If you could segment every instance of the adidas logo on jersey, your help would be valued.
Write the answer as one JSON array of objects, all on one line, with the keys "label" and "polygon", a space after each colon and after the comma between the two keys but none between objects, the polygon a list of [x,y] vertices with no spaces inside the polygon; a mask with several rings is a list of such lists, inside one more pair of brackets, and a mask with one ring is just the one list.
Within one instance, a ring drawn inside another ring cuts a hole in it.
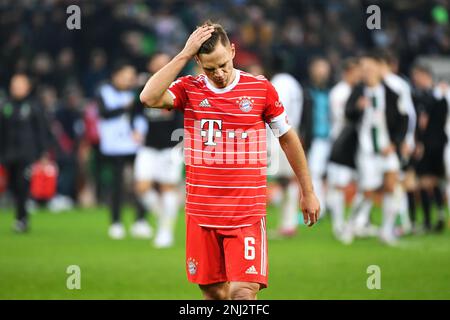
[{"label": "adidas logo on jersey", "polygon": [[200,102],[199,106],[202,107],[211,107],[210,103],[209,103],[208,99],[205,98],[204,100]]},{"label": "adidas logo on jersey", "polygon": [[246,274],[255,274],[257,275],[258,273],[254,265],[253,265],[247,269],[245,273]]}]

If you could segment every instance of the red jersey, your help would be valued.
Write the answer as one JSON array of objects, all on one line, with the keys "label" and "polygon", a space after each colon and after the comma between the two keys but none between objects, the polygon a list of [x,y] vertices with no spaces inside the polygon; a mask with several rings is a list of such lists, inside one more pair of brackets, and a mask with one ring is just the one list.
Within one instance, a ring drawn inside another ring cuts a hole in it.
[{"label": "red jersey", "polygon": [[266,172],[267,168],[266,123],[285,122],[282,134],[289,129],[284,109],[272,84],[262,76],[254,76],[239,70],[235,70],[236,74],[234,81],[228,86],[220,89],[213,86],[205,75],[182,77],[172,83],[169,89],[174,98],[174,108],[184,111],[184,147],[186,166],[186,212],[197,224],[207,227],[224,228],[248,226],[260,221],[266,214]]}]

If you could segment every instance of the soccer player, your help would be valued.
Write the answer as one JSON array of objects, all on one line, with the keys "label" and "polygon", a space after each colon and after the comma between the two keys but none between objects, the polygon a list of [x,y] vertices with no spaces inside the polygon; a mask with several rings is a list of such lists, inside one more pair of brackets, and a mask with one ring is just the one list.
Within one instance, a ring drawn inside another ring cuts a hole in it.
[{"label": "soccer player", "polygon": [[[311,226],[317,221],[320,207],[312,186],[304,153],[299,138],[289,125],[282,105],[275,90],[268,80],[245,73],[232,67],[235,49],[222,26],[206,22],[191,34],[183,50],[164,67],[149,79],[140,96],[142,102],[149,107],[176,109],[184,111],[186,176],[186,267],[188,279],[192,282],[199,284],[205,299],[255,299],[258,291],[267,286],[266,193],[266,133],[265,124],[268,123],[276,135],[299,181],[301,189],[301,204],[305,223]],[[193,57],[205,73],[196,77],[190,76],[175,78]]]},{"label": "soccer player", "polygon": [[390,245],[395,244],[394,225],[398,207],[394,192],[396,186],[398,182],[398,175],[400,168],[400,163],[398,153],[405,139],[408,127],[408,119],[407,112],[403,107],[397,94],[388,86],[383,83],[380,68],[381,57],[376,54],[368,54],[361,58],[361,66],[363,74],[363,84],[354,88],[346,106],[346,116],[358,123],[358,152],[356,162],[358,170],[359,186],[364,193],[365,199],[373,199],[378,194],[383,195],[383,222],[379,238],[385,243]]},{"label": "soccer player", "polygon": [[399,215],[402,229],[402,233],[409,233],[412,229],[409,212],[411,213],[415,206],[414,190],[415,188],[415,177],[414,172],[409,164],[412,153],[415,147],[415,132],[417,119],[416,110],[412,98],[411,89],[409,83],[397,74],[398,70],[398,58],[386,51],[382,51],[381,56],[380,69],[385,83],[399,96],[399,102],[408,115],[408,130],[404,141],[400,147],[399,154],[401,164],[401,168],[399,178],[401,182],[396,187],[395,193],[396,197],[399,202]]},{"label": "soccer player", "polygon": [[[396,74],[398,70],[398,60],[392,55],[385,51],[376,52],[379,68],[384,84],[398,96],[398,102],[401,109],[405,111],[408,117],[408,124],[406,136],[404,140],[399,147],[398,151],[398,155],[400,163],[398,182],[394,188],[394,200],[399,214],[401,225],[401,233],[409,233],[411,230],[411,224],[408,211],[413,211],[415,207],[414,193],[414,172],[410,165],[409,160],[414,149],[414,136],[416,124],[416,111],[412,99],[410,86],[403,78]],[[370,210],[372,206],[372,199],[361,197],[358,195],[354,204],[355,212],[352,212],[351,227],[355,235],[362,236],[373,235],[375,229],[370,223]]]},{"label": "soccer player", "polygon": [[[336,238],[342,240],[342,234],[344,230],[345,196],[344,191],[355,178],[355,170],[351,165],[345,164],[345,161],[337,161],[337,158],[346,158],[349,156],[353,159],[355,155],[347,148],[342,146],[339,143],[333,146],[330,161],[327,168],[327,181],[328,185],[327,200],[330,209],[334,234]],[[355,58],[350,58],[344,61],[342,79],[331,89],[329,98],[330,102],[330,109],[332,117],[331,138],[334,143],[341,134],[346,126],[345,111],[346,103],[352,91],[353,87],[359,83],[361,79],[361,71],[359,65],[359,61]],[[351,158],[350,163],[354,163]]]},{"label": "soccer player", "polygon": [[[174,148],[178,141],[171,139],[172,133],[183,126],[181,113],[173,110],[143,108],[139,100],[135,105],[137,114],[143,114],[147,120],[149,129],[145,137],[144,146],[139,149],[135,161],[135,171],[136,191],[146,208],[155,212],[158,220],[158,230],[154,242],[155,247],[164,248],[172,246],[174,241],[174,226],[180,202],[176,186],[180,183],[182,176],[182,162],[181,153]],[[170,60],[170,56],[163,53],[157,53],[149,60],[148,69],[151,75],[155,73],[167,64]],[[135,234],[147,237],[151,236],[150,229],[148,224],[136,225]],[[159,186],[159,193],[155,184]]]}]

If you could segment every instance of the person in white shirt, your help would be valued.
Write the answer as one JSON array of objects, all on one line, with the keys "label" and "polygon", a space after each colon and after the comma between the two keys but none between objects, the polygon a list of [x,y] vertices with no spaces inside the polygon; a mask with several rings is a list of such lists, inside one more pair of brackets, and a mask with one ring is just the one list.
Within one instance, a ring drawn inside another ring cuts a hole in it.
[{"label": "person in white shirt", "polygon": [[366,54],[361,60],[363,79],[363,85],[355,87],[347,103],[346,110],[346,116],[358,123],[358,150],[356,160],[356,165],[358,169],[358,186],[364,193],[365,199],[373,200],[377,196],[383,196],[383,222],[380,233],[380,239],[386,244],[395,244],[394,226],[396,215],[398,211],[398,202],[394,192],[398,182],[398,176],[400,169],[400,162],[398,153],[405,140],[408,128],[408,114],[400,100],[400,96],[388,86],[383,83],[380,65],[382,58],[376,54]]},{"label": "person in white shirt", "polygon": [[[144,205],[149,212],[154,212],[157,222],[157,230],[154,242],[155,248],[167,248],[173,246],[175,242],[175,230],[176,220],[181,202],[178,187],[182,181],[182,165],[183,165],[181,148],[178,141],[171,138],[183,130],[183,115],[177,111],[153,108],[145,108],[140,101],[135,101],[135,113],[144,116],[148,125],[149,129],[145,137],[143,137],[144,143],[137,153],[134,165],[135,183],[136,192]],[[147,67],[149,72],[141,77],[145,80],[165,66],[171,59],[169,55],[164,53],[155,53],[150,59]],[[145,233],[145,229],[137,229],[136,232],[141,232],[144,236],[151,237],[151,233]]]},{"label": "person in white shirt", "polygon": [[403,109],[406,110],[408,117],[408,129],[405,140],[402,144],[400,150],[401,169],[399,178],[401,183],[396,186],[396,195],[399,202],[399,213],[402,230],[401,233],[406,234],[411,232],[412,228],[408,210],[415,208],[415,199],[414,194],[416,187],[415,174],[413,168],[408,164],[415,148],[415,132],[417,120],[416,110],[414,106],[410,85],[407,81],[397,74],[398,70],[398,61],[396,57],[388,52],[382,53],[381,70],[383,76],[383,80],[393,91],[399,95],[399,99]]},{"label": "person in white shirt", "polygon": [[[344,217],[345,209],[345,190],[355,178],[355,170],[349,166],[330,160],[327,169],[327,181],[328,185],[327,200],[328,206],[331,213],[333,232],[337,239],[343,240],[342,235],[344,228],[345,221]],[[329,97],[331,117],[331,131],[330,135],[333,142],[339,137],[346,123],[345,114],[345,106],[354,86],[361,80],[361,72],[358,59],[354,58],[349,58],[343,62],[342,73],[342,79],[331,89]]]},{"label": "person in white shirt", "polygon": [[[379,70],[384,84],[398,95],[399,99],[400,108],[405,111],[408,117],[408,124],[406,136],[399,149],[399,159],[400,163],[399,178],[399,182],[395,187],[394,193],[402,228],[399,233],[408,233],[412,230],[411,223],[408,211],[412,211],[415,207],[415,202],[414,191],[416,187],[414,170],[408,164],[410,158],[415,146],[414,137],[416,125],[416,113],[411,94],[411,90],[408,82],[396,74],[398,67],[398,62],[393,55],[386,52],[377,53],[379,61]],[[371,224],[369,219],[371,210],[373,204],[370,198],[358,196],[354,208],[358,208],[352,215],[352,224],[351,228],[354,235],[359,236],[373,235],[376,228]]]},{"label": "person in white shirt", "polygon": [[[126,235],[125,229],[121,221],[121,212],[123,200],[124,188],[124,179],[123,175],[126,166],[133,163],[136,153],[141,145],[141,141],[136,137],[145,135],[148,128],[145,120],[141,117],[136,117],[133,121],[133,127],[130,122],[130,114],[136,94],[134,90],[136,83],[136,71],[134,67],[126,62],[118,62],[114,67],[112,74],[111,81],[100,86],[98,90],[97,99],[101,119],[99,125],[100,151],[112,167],[112,189],[110,209],[111,213],[111,225],[108,232],[109,236],[113,239],[123,239]],[[132,235],[134,234],[133,230],[137,228],[144,228],[147,232],[149,227],[145,215],[145,209],[132,191],[133,200],[136,210],[136,221],[132,228]]]}]

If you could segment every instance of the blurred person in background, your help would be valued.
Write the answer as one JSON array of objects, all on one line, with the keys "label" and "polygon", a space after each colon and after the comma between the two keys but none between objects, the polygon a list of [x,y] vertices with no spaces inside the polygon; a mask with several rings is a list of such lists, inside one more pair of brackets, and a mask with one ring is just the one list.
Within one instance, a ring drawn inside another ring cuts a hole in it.
[{"label": "blurred person in background", "polygon": [[[412,70],[412,78],[414,85],[414,100],[418,107],[419,116],[418,121],[417,144],[414,155],[417,162],[416,170],[419,179],[421,199],[424,216],[424,232],[435,231],[442,232],[445,227],[445,210],[443,192],[440,186],[441,180],[445,177],[444,154],[444,150],[448,140],[445,130],[448,112],[448,108],[446,99],[442,97],[437,99],[433,91],[434,87],[434,83],[431,71],[424,66],[419,65],[415,65]],[[438,211],[437,223],[432,227],[432,222],[431,211],[433,203],[435,203]]]},{"label": "blurred person in background", "polygon": [[51,57],[47,52],[39,52],[34,55],[31,61],[31,70],[34,81],[40,85],[55,86],[56,82],[54,70],[54,62]]},{"label": "blurred person in background", "polygon": [[364,199],[371,205],[377,196],[382,196],[383,200],[382,210],[384,215],[380,233],[380,240],[389,245],[393,245],[397,242],[394,233],[394,225],[398,210],[398,202],[394,193],[398,180],[398,175],[400,168],[400,162],[398,154],[401,145],[405,140],[408,127],[408,116],[403,104],[399,101],[399,96],[383,82],[380,63],[382,59],[377,53],[368,53],[361,58],[362,77],[363,83],[354,88],[346,105],[346,116],[358,124],[358,149],[356,163],[358,171],[358,186],[364,193]]},{"label": "blurred person in background", "polygon": [[[106,83],[99,88],[98,93],[98,102],[100,118],[99,130],[100,138],[100,151],[105,157],[107,162],[111,165],[113,177],[110,209],[111,213],[111,225],[109,229],[109,236],[113,239],[123,239],[127,234],[121,221],[121,214],[124,192],[124,172],[125,166],[134,162],[136,153],[142,142],[140,138],[144,135],[147,129],[145,121],[141,118],[137,117],[135,120],[135,131],[130,124],[130,115],[135,97],[135,89],[137,77],[135,68],[131,65],[125,62],[118,62],[113,69],[110,83]],[[136,225],[145,221],[145,210],[136,197],[134,192],[132,192],[133,203],[136,209]]]},{"label": "blurred person in background", "polygon": [[16,218],[14,230],[19,233],[26,232],[29,228],[28,212],[26,206],[29,190],[27,172],[29,173],[30,167],[35,161],[45,161],[47,156],[46,153],[49,146],[49,129],[47,120],[42,109],[40,109],[36,103],[32,94],[32,84],[28,75],[19,73],[14,75],[11,79],[9,93],[9,99],[0,106],[0,162],[6,169],[9,175],[10,187],[15,200],[16,214]]},{"label": "blurred person in background", "polygon": [[60,107],[56,110],[52,124],[52,131],[56,141],[56,161],[58,165],[59,171],[57,190],[57,195],[49,204],[49,208],[54,211],[66,210],[72,208],[77,199],[79,171],[78,156],[78,149],[84,133],[82,114],[83,97],[80,88],[73,86],[69,86],[65,91]]},{"label": "blurred person in background", "polygon": [[[272,175],[281,187],[281,214],[277,231],[276,236],[287,237],[295,235],[298,225],[299,196],[300,192],[297,183],[295,174],[291,167],[285,154],[282,150],[279,144],[275,140],[275,143],[268,143],[270,162],[277,161],[276,165],[277,171]],[[273,75],[270,81],[278,93],[279,99],[283,105],[293,130],[298,133],[300,125],[303,106],[303,90],[299,82],[290,74],[284,69],[282,57],[275,57],[272,66]],[[270,130],[267,130],[269,135],[268,139],[272,140],[276,138]]]},{"label": "blurred person in background", "polygon": [[83,82],[83,87],[86,94],[86,97],[91,98],[95,96],[95,91],[100,83],[107,79],[108,75],[107,66],[107,57],[105,52],[101,49],[97,48],[98,49],[93,50],[90,56],[89,65],[88,69],[84,75]]},{"label": "blurred person in background", "polygon": [[[182,159],[181,150],[175,147],[180,141],[172,139],[172,135],[178,129],[183,129],[183,116],[179,111],[153,108],[144,108],[138,97],[135,105],[137,114],[143,114],[147,121],[149,130],[144,138],[144,146],[138,150],[134,166],[136,192],[148,211],[156,212],[158,227],[154,243],[155,247],[160,248],[172,247],[174,241],[174,231],[177,213],[180,205],[180,201],[177,188],[182,179]],[[155,53],[149,61],[147,67],[148,73],[145,77],[145,81],[171,61],[171,57],[164,53]],[[150,236],[148,224],[135,230],[136,233],[141,233],[146,236]]]},{"label": "blurred person in background", "polygon": [[348,124],[345,115],[345,107],[348,100],[353,89],[361,80],[361,70],[358,58],[348,58],[343,62],[342,69],[342,79],[331,89],[329,98],[332,121],[331,133],[330,134],[333,144],[329,162],[327,168],[327,182],[328,186],[327,197],[327,201],[331,214],[333,233],[336,238],[345,242],[343,237],[345,222],[345,191],[356,178],[354,162],[355,154],[352,149],[343,144],[342,140],[347,138],[351,133],[356,139],[356,130],[355,126]]},{"label": "blurred person in background", "polygon": [[415,147],[415,134],[417,118],[416,111],[413,101],[409,83],[398,74],[399,68],[399,62],[397,57],[388,51],[382,51],[380,55],[382,59],[380,64],[383,80],[399,97],[399,102],[407,113],[408,117],[408,129],[405,140],[400,147],[399,153],[401,164],[401,168],[399,177],[400,182],[396,187],[395,193],[399,204],[400,230],[399,234],[407,234],[412,231],[412,227],[410,219],[411,212],[415,207],[414,189],[415,189],[414,170],[408,170],[408,164]]},{"label": "blurred person in background", "polygon": [[[446,173],[446,180],[445,184],[447,203],[447,207],[450,202],[450,139],[448,139],[450,136],[450,112],[447,112],[447,118],[445,128],[445,130],[448,142],[447,143],[444,150],[444,161]],[[450,108],[450,86],[448,82],[444,81],[439,81],[434,89],[434,94],[437,99],[445,99],[449,108]],[[449,221],[449,228],[450,226],[450,219]]]},{"label": "blurred person in background", "polygon": [[[87,199],[83,196],[87,195],[88,199],[87,203],[83,200],[82,202],[86,204],[90,202],[91,204],[96,203],[98,204],[107,202],[106,195],[106,189],[103,183],[102,179],[104,171],[104,164],[105,160],[100,150],[100,135],[99,131],[100,121],[98,98],[94,98],[87,101],[83,109],[83,118],[84,138],[82,142],[80,158],[81,170],[83,173],[91,175],[91,179],[85,179],[86,184],[83,187],[82,194],[84,199]],[[90,191],[93,191],[93,194],[89,195]]]},{"label": "blurred person in background", "polygon": [[[379,69],[383,82],[393,91],[399,96],[398,102],[401,109],[406,111],[408,118],[408,129],[405,138],[400,147],[398,156],[401,164],[398,178],[399,182],[395,187],[394,193],[400,220],[400,227],[395,230],[398,235],[410,233],[412,228],[410,217],[415,209],[415,197],[414,193],[415,185],[414,171],[410,164],[410,160],[414,147],[415,141],[416,113],[413,101],[411,95],[411,89],[407,81],[397,74],[398,70],[398,60],[391,52],[384,51],[377,51],[376,54],[379,58]],[[371,224],[370,219],[371,208],[373,204],[371,200],[362,196],[359,192],[355,199],[355,203],[354,210],[358,210],[358,212],[353,211],[351,222],[354,235],[362,237],[376,235],[377,228]]]},{"label": "blurred person in background", "polygon": [[39,85],[37,89],[37,94],[39,103],[43,109],[44,112],[51,118],[59,107],[59,98],[57,94],[56,90],[53,86],[43,85]]},{"label": "blurred person in background", "polygon": [[264,70],[263,66],[259,63],[257,62],[253,62],[245,68],[245,72],[246,71],[251,74],[255,76],[262,75],[264,75]]},{"label": "blurred person in background", "polygon": [[326,208],[325,199],[325,186],[324,181],[328,159],[331,148],[330,138],[331,124],[331,117],[329,103],[329,96],[330,66],[327,60],[320,57],[315,57],[310,63],[309,68],[310,84],[306,87],[305,102],[303,110],[300,136],[307,140],[306,144],[310,146],[308,150],[308,161],[311,171],[311,176],[315,191],[320,201],[321,213],[322,218]]},{"label": "blurred person in background", "polygon": [[76,64],[74,50],[70,47],[66,47],[61,49],[56,58],[56,63],[53,74],[55,81],[54,85],[56,86],[59,96],[63,95],[65,90],[68,86],[72,86],[78,84],[78,69]]}]

